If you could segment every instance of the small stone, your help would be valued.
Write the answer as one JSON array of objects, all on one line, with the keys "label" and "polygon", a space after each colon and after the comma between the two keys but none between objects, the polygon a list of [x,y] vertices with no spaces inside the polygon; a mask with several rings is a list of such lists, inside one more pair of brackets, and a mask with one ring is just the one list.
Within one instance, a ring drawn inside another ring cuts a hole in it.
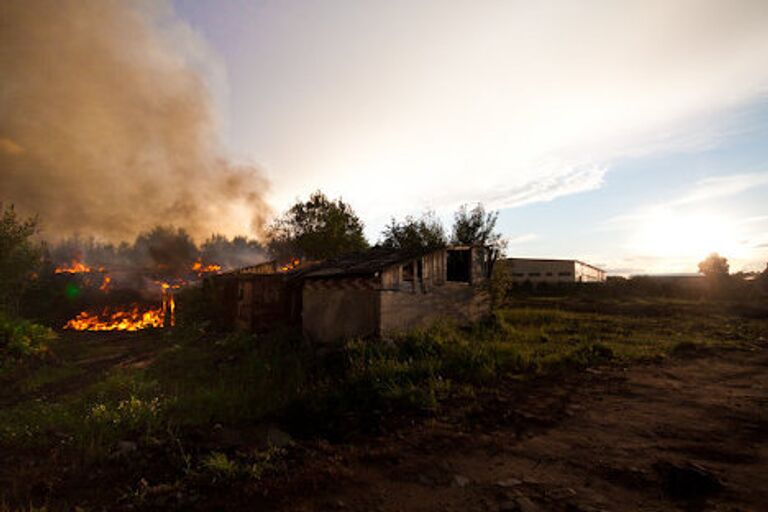
[{"label": "small stone", "polygon": [[546,494],[551,498],[555,500],[563,500],[574,497],[576,495],[576,491],[571,488],[558,488],[550,490]]},{"label": "small stone", "polygon": [[467,486],[470,482],[470,479],[462,475],[454,475],[452,483],[452,485],[456,487],[463,488]]},{"label": "small stone", "polygon": [[515,478],[509,478],[507,479],[501,480],[497,482],[496,483],[497,486],[506,488],[518,486],[524,483],[520,480]]}]

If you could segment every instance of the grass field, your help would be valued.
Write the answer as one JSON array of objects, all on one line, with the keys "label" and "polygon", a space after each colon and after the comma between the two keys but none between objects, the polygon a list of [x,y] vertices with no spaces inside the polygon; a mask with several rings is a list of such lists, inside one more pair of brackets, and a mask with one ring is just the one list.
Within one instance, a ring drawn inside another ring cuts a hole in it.
[{"label": "grass field", "polygon": [[[594,301],[542,297],[518,301],[496,311],[489,320],[470,328],[459,328],[448,322],[383,341],[352,340],[337,349],[321,351],[288,332],[262,338],[243,334],[212,335],[189,329],[123,334],[64,333],[50,345],[51,356],[29,360],[3,372],[0,395],[0,445],[8,457],[0,473],[0,502],[10,509],[31,505],[61,508],[120,499],[138,503],[144,498],[136,481],[151,478],[179,488],[258,484],[261,479],[289,463],[280,448],[261,442],[264,430],[254,426],[277,425],[296,439],[324,438],[340,443],[349,436],[380,432],[405,418],[428,418],[456,400],[466,400],[501,383],[553,376],[605,364],[624,365],[639,361],[651,362],[704,347],[722,347],[768,336],[764,314],[752,307],[668,300]],[[86,474],[116,480],[124,485],[95,491],[72,485],[72,481]],[[227,432],[250,432],[256,439],[249,450],[238,449],[244,439],[226,440]]]}]

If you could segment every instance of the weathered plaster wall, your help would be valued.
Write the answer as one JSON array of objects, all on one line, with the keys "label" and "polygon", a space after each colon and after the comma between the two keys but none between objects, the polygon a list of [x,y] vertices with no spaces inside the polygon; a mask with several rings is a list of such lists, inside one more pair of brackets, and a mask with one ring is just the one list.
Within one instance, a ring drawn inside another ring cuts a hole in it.
[{"label": "weathered plaster wall", "polygon": [[444,285],[432,288],[428,293],[408,293],[393,291],[382,291],[380,303],[380,333],[385,334],[405,331],[421,326],[425,326],[442,318],[450,319],[462,324],[477,321],[490,312],[490,296],[486,288],[460,283],[446,282]]},{"label": "weathered plaster wall", "polygon": [[303,293],[303,327],[304,335],[313,341],[324,342],[332,342],[346,338],[371,336],[377,334],[378,322],[379,301],[378,292],[374,290],[357,289],[324,288],[305,286]]}]

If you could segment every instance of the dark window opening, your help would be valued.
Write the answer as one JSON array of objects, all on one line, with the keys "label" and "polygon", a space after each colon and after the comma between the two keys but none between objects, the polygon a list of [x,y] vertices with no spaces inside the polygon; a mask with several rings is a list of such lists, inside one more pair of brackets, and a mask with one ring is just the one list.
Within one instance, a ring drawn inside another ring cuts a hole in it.
[{"label": "dark window opening", "polygon": [[546,276],[551,276],[553,275],[552,272],[546,272]]},{"label": "dark window opening", "polygon": [[470,278],[471,252],[468,250],[449,250],[447,253],[447,281],[469,282]]},{"label": "dark window opening", "polygon": [[540,273],[538,272],[531,272],[527,275],[529,275],[529,277],[540,277]]},{"label": "dark window opening", "polygon": [[414,279],[413,271],[413,267],[412,263],[408,263],[408,264],[402,266],[402,277],[403,281],[413,281]]},{"label": "dark window opening", "polygon": [[420,258],[417,262],[417,277],[419,281],[423,281],[423,263],[421,259]]},{"label": "dark window opening", "polygon": [[557,275],[564,277],[568,277],[572,275],[572,273],[568,271],[564,271],[566,272],[559,272],[559,274]]}]

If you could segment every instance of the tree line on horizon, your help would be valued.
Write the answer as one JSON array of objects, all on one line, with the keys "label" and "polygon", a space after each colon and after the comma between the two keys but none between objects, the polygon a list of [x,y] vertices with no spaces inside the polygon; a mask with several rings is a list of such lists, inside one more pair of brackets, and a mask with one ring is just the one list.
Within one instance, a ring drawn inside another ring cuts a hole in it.
[{"label": "tree line on horizon", "polygon": [[[364,235],[364,224],[351,206],[340,198],[332,199],[317,190],[306,200],[299,200],[269,224],[263,241],[241,235],[230,238],[221,234],[213,234],[198,244],[183,227],[158,225],[137,235],[133,242],[110,243],[100,241],[94,237],[72,236],[53,243],[38,240],[41,222],[39,218],[21,216],[13,206],[0,204],[0,310],[17,310],[16,299],[35,276],[52,272],[56,263],[83,262],[94,268],[118,269],[127,268],[152,270],[161,269],[167,275],[184,275],[197,262],[217,264],[227,268],[238,268],[271,258],[282,260],[293,258],[320,260],[370,248],[371,244]],[[377,246],[408,251],[428,250],[443,247],[449,244],[483,244],[491,246],[498,254],[505,248],[501,235],[495,230],[498,212],[489,212],[479,203],[473,207],[463,205],[454,213],[454,221],[449,234],[433,212],[428,211],[418,217],[408,216],[401,220],[392,219],[382,232]]]},{"label": "tree line on horizon", "polygon": [[[179,227],[159,225],[138,235],[132,243],[113,244],[101,242],[92,237],[74,236],[53,244],[35,241],[40,225],[39,218],[20,216],[12,205],[6,206],[0,203],[0,310],[14,310],[14,299],[36,273],[46,264],[86,259],[90,265],[106,267],[162,268],[171,273],[187,271],[194,262],[216,263],[227,268],[235,268],[271,258],[284,259],[297,257],[315,260],[327,259],[346,253],[364,250],[372,246],[364,234],[364,224],[351,206],[340,198],[332,199],[317,190],[306,200],[299,200],[270,223],[263,241],[241,236],[230,238],[220,234],[213,234],[198,245],[186,230]],[[433,212],[427,211],[419,216],[407,216],[400,220],[393,217],[385,227],[376,246],[407,251],[431,250],[453,244],[481,244],[492,247],[496,256],[502,255],[505,245],[502,236],[495,230],[499,212],[487,210],[479,203],[474,206],[461,205],[454,214],[454,221],[449,233]],[[699,264],[699,272],[710,277],[722,277],[730,275],[727,259],[714,252]],[[760,278],[768,281],[768,264]]]},{"label": "tree line on horizon", "polygon": [[[299,201],[272,222],[267,230],[266,245],[272,255],[284,258],[295,256],[318,260],[331,258],[346,253],[364,250],[371,246],[364,234],[364,224],[351,207],[341,199],[332,200],[320,191],[316,191],[305,201]],[[385,248],[413,251],[436,249],[451,244],[480,244],[490,246],[497,252],[504,250],[504,242],[500,233],[495,232],[498,212],[487,212],[482,204],[478,203],[473,208],[463,204],[454,214],[454,222],[449,235],[442,223],[432,211],[427,211],[420,216],[407,216],[401,220],[392,218],[381,234],[381,238],[376,245]]]}]

